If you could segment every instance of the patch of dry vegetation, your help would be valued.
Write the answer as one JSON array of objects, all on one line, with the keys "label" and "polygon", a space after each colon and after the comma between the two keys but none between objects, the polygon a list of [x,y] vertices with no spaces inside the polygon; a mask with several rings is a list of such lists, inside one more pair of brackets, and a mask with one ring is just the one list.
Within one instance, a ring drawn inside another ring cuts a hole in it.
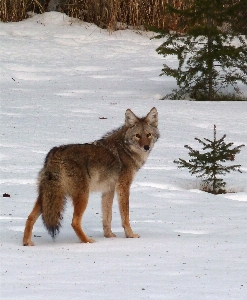
[{"label": "patch of dry vegetation", "polygon": [[[106,28],[112,30],[129,27],[141,28],[146,25],[159,27],[160,28],[165,28],[165,24],[164,7],[168,3],[182,9],[184,1],[174,0],[61,0],[57,1],[47,0],[0,0],[0,20],[4,22],[16,22],[26,18],[28,11],[34,11],[40,13],[46,11],[51,3],[58,3],[57,9],[72,17],[80,19],[86,22],[93,23],[102,28]],[[175,28],[177,20],[173,20],[169,25],[170,30],[171,29]],[[187,5],[190,1],[186,1]]]},{"label": "patch of dry vegetation", "polygon": [[28,16],[27,12],[31,11],[35,11],[44,12],[44,10],[42,6],[38,0],[0,0],[0,20],[4,22],[17,22],[22,20],[28,17]]}]

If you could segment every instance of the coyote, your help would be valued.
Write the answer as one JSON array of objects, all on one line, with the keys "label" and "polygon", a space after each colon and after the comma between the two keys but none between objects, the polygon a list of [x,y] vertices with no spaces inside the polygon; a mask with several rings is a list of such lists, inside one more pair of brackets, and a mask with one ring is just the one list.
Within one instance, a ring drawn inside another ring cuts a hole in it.
[{"label": "coyote", "polygon": [[115,190],[118,196],[118,200],[122,224],[127,238],[138,238],[139,234],[134,234],[130,226],[129,215],[129,200],[130,186],[137,171],[142,167],[159,136],[158,125],[158,113],[155,107],[150,110],[146,117],[139,118],[129,109],[126,110],[125,117],[125,123],[122,127],[107,134],[100,139],[91,143],[81,144],[70,144],[52,148],[47,155],[45,160],[44,165],[39,174],[38,183],[38,197],[32,211],[28,217],[24,231],[23,246],[31,246],[35,244],[31,240],[33,225],[42,213],[43,223],[54,240],[61,226],[62,215],[67,195],[72,198],[74,209],[72,221],[72,226],[80,241],[86,243],[91,243],[95,241],[86,235],[82,229],[81,225],[82,217],[87,205],[90,192],[97,191],[102,192],[102,205],[103,227],[105,237],[116,237],[111,229],[112,211],[112,206]]}]

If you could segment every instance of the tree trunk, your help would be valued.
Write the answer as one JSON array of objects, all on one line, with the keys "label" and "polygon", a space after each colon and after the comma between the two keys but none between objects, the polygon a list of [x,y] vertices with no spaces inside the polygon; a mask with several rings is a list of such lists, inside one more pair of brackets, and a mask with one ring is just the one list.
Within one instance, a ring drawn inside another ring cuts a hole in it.
[{"label": "tree trunk", "polygon": [[208,37],[207,45],[208,51],[208,58],[207,62],[208,74],[208,93],[209,101],[212,101],[213,99],[213,67],[212,50],[212,36],[210,32],[210,29],[212,25],[212,22],[210,17],[207,17],[207,26],[209,30]]},{"label": "tree trunk", "polygon": [[214,125],[214,141],[213,156],[213,194],[217,194],[216,187],[216,179],[217,181],[216,174],[216,160],[217,162],[216,155],[216,125]]},{"label": "tree trunk", "polygon": [[59,6],[60,2],[60,0],[48,0],[46,4],[46,11],[58,11]]}]

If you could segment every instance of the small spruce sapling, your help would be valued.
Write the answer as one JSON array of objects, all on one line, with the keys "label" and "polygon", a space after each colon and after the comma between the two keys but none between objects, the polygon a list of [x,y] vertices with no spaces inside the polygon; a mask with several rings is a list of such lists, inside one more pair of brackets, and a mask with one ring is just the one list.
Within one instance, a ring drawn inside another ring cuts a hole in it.
[{"label": "small spruce sapling", "polygon": [[[246,11],[247,0],[190,0],[186,1],[166,1],[164,13],[165,21],[164,26],[167,29],[161,29],[153,27],[148,27],[158,34],[152,38],[163,40],[162,44],[156,49],[157,53],[166,57],[172,56],[177,60],[178,64],[164,64],[161,75],[170,76],[176,79],[179,89],[173,89],[172,93],[164,96],[163,99],[167,98],[174,99],[185,99],[189,97],[196,100],[242,100],[241,91],[237,83],[241,83],[247,86],[247,45],[246,40],[243,34],[244,28],[238,30],[238,26],[230,26],[228,31],[224,31],[225,24],[238,23],[242,28],[243,20],[242,13]],[[180,9],[170,4],[171,2],[182,3],[182,8]],[[175,32],[171,26],[174,19],[177,20],[176,28]],[[228,86],[233,87],[234,93],[226,93]]]},{"label": "small spruce sapling", "polygon": [[231,148],[234,143],[225,143],[224,138],[225,140],[226,135],[223,135],[223,137],[217,140],[216,135],[216,125],[214,125],[214,138],[212,141],[208,139],[204,138],[205,142],[198,138],[194,138],[203,146],[203,152],[200,152],[187,145],[183,146],[188,149],[190,158],[189,161],[179,158],[179,160],[175,160],[174,163],[178,164],[178,168],[188,168],[191,175],[195,175],[198,177],[203,178],[203,182],[207,188],[203,190],[215,194],[226,193],[225,187],[226,183],[218,176],[222,176],[231,171],[237,171],[242,173],[240,169],[241,165],[228,165],[228,166],[221,164],[227,161],[232,161],[235,159],[235,155],[239,153],[241,147],[245,146],[244,144]]}]

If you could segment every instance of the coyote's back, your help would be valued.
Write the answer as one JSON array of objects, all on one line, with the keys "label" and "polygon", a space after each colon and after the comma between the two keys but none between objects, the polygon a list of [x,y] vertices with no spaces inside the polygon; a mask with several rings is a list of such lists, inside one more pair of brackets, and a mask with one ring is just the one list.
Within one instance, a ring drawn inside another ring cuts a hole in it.
[{"label": "coyote's back", "polygon": [[92,143],[84,144],[70,144],[52,148],[47,155],[42,169],[39,174],[38,189],[38,197],[33,209],[27,220],[23,240],[23,245],[33,245],[31,238],[33,226],[39,216],[42,214],[43,221],[46,228],[53,238],[58,234],[60,226],[66,197],[71,197],[74,207],[74,211],[72,221],[72,225],[79,239],[83,242],[93,242],[94,240],[86,236],[81,227],[81,223],[82,217],[87,205],[90,191],[98,191],[102,192],[102,208],[104,237],[113,237],[116,235],[111,231],[112,209],[113,198],[115,191],[117,192],[120,212],[125,235],[130,238],[139,237],[139,235],[134,234],[130,226],[129,217],[129,196],[130,186],[136,173],[145,162],[156,141],[159,137],[158,124],[158,113],[155,107],[144,118],[138,118],[129,108],[125,114],[125,123],[122,127],[107,134],[101,139]]}]

